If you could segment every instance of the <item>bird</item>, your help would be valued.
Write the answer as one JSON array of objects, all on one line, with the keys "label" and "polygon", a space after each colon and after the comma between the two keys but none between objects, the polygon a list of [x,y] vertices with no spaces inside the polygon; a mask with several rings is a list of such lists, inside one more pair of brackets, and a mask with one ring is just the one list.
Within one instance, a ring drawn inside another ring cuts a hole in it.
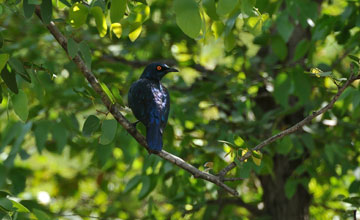
[{"label": "bird", "polygon": [[131,85],[128,95],[128,104],[134,115],[138,121],[134,123],[135,127],[139,120],[146,128],[146,140],[149,150],[148,148],[149,153],[159,153],[162,149],[163,145],[162,136],[167,123],[170,109],[170,96],[167,89],[160,81],[168,72],[179,72],[176,68],[170,68],[167,64],[156,62],[146,66],[139,80],[138,80]]}]

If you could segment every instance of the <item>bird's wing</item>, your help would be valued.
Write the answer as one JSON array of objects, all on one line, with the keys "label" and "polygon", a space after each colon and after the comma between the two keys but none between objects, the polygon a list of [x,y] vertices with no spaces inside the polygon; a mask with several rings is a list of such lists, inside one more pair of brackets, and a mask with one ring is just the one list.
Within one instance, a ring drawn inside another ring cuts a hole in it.
[{"label": "bird's wing", "polygon": [[152,97],[151,89],[148,84],[147,80],[141,79],[134,83],[133,83],[130,89],[128,96],[128,102],[129,106],[132,110],[136,118],[142,122],[142,123],[146,124],[149,118],[148,111],[149,113],[149,104],[153,98]]}]

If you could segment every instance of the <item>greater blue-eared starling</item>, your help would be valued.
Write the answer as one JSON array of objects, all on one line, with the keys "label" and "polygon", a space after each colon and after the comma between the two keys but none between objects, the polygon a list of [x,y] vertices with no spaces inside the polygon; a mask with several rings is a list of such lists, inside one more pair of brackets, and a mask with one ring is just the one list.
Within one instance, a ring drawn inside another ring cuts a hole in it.
[{"label": "greater blue-eared starling", "polygon": [[139,80],[132,84],[128,96],[128,104],[136,118],[146,126],[146,140],[151,152],[156,153],[162,150],[163,143],[162,140],[163,131],[167,123],[170,107],[170,97],[166,87],[163,86],[160,81],[168,72],[178,72],[178,69],[170,68],[168,65],[160,63],[150,63],[144,70]]}]

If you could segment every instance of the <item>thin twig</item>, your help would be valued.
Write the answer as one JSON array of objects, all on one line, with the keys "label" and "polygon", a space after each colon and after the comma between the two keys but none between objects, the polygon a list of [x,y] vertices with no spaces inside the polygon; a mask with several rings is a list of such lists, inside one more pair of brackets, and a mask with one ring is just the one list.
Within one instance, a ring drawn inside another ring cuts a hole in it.
[{"label": "thin twig", "polygon": [[[336,94],[327,105],[317,111],[314,112],[310,115],[305,118],[301,121],[289,128],[276,134],[277,135],[272,136],[259,144],[253,148],[240,158],[239,161],[242,162],[249,158],[252,154],[252,151],[257,151],[279,139],[284,137],[295,132],[310,122],[316,117],[322,114],[333,107],[334,103],[338,100],[340,96],[348,86],[350,86],[353,81],[360,79],[360,75],[354,75],[353,71],[353,67],[351,67],[351,74],[347,81],[339,88],[337,93]],[[226,174],[231,170],[236,167],[236,163],[232,162],[227,166],[220,171],[218,175],[222,180],[223,180]]]},{"label": "thin twig", "polygon": [[[122,115],[117,106],[112,103],[106,94],[102,89],[97,79],[79,55],[77,55],[72,59],[76,65],[77,65],[81,72],[88,81],[94,90],[100,97],[102,101],[109,111],[118,122],[121,125],[127,130],[127,132],[133,136],[139,144],[146,148],[150,152],[151,152],[147,145],[145,137],[137,131],[135,127]],[[196,178],[200,178],[213,183],[225,189],[229,193],[237,197],[238,192],[225,184],[219,177],[208,173],[203,172],[199,170],[190,164],[186,162],[182,159],[163,150],[155,155],[157,155],[166,160],[189,172]],[[68,55],[67,46],[67,40],[64,35],[60,32],[53,22],[50,22],[46,27],[65,51]],[[41,19],[40,7],[37,6],[35,11],[38,17]]]}]

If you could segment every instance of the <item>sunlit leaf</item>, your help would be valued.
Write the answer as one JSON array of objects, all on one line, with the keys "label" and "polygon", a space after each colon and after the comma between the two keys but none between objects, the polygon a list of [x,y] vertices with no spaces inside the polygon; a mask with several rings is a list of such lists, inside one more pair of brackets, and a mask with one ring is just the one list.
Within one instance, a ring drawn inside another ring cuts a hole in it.
[{"label": "sunlit leaf", "polygon": [[113,119],[109,120],[107,120],[103,121],[101,128],[101,134],[99,142],[100,144],[105,145],[110,144],[113,140],[115,136],[117,128],[117,121]]},{"label": "sunlit leaf", "polygon": [[106,94],[110,100],[112,104],[115,104],[115,99],[109,88],[105,85],[107,84],[101,83],[100,82],[101,87]]},{"label": "sunlit leaf", "polygon": [[71,8],[69,12],[69,15],[70,23],[74,28],[78,28],[83,25],[86,21],[89,11],[89,10],[86,6],[81,4],[82,3],[75,3]]},{"label": "sunlit leaf", "polygon": [[100,37],[104,37],[106,35],[107,31],[107,26],[105,16],[103,13],[102,9],[98,6],[96,6],[91,8],[90,12],[95,18],[96,26],[98,30]]},{"label": "sunlit leaf", "polygon": [[132,42],[134,42],[139,36],[141,32],[142,28],[141,24],[140,26],[139,26],[134,30],[129,33],[129,37]]},{"label": "sunlit leaf", "polygon": [[118,39],[119,38],[120,38],[122,34],[122,27],[120,23],[112,23],[110,27],[110,32],[112,31]]},{"label": "sunlit leaf", "polygon": [[210,18],[214,20],[218,20],[219,18],[216,12],[216,9],[215,0],[204,0],[202,1],[203,7],[204,7],[207,14]]},{"label": "sunlit leaf", "polygon": [[20,203],[17,202],[13,200],[10,200],[13,206],[16,210],[18,212],[22,212],[29,213],[30,211],[24,206]]},{"label": "sunlit leaf", "polygon": [[0,73],[5,66],[9,58],[9,54],[0,54]]}]

